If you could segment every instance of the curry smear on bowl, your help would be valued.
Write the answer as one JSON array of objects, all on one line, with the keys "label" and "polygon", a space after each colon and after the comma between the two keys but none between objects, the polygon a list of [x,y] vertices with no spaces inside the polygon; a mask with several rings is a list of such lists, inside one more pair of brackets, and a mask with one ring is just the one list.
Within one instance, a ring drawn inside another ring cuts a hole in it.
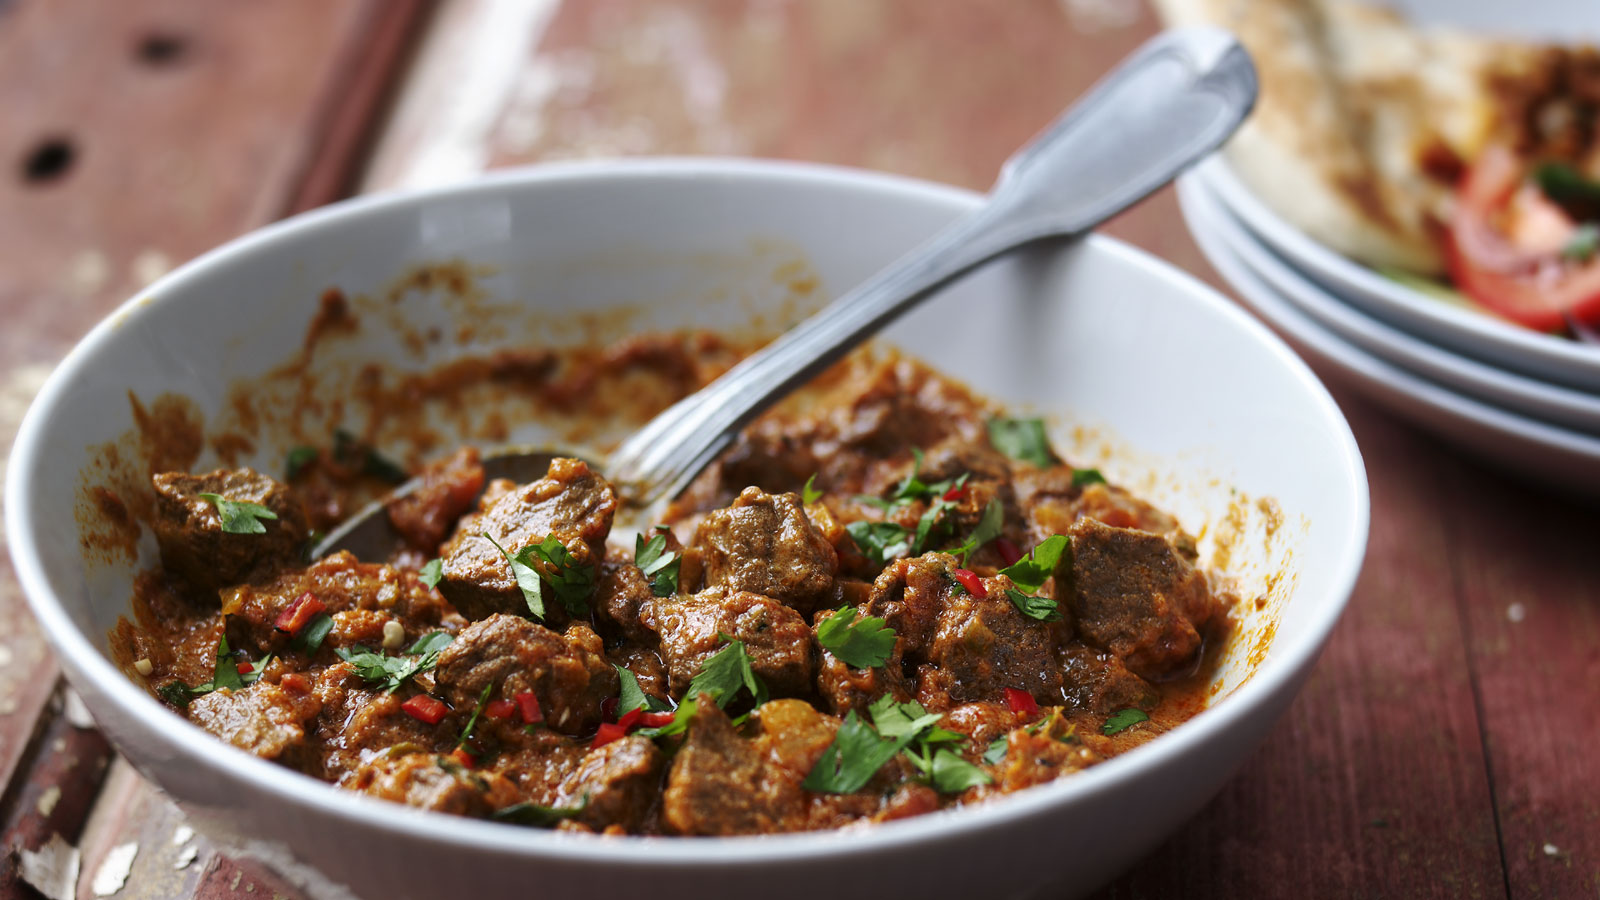
[{"label": "curry smear on bowl", "polygon": [[[313,360],[361,326],[342,296],[326,293],[301,357],[253,383],[235,385],[207,443],[218,459],[292,435],[281,471],[183,472],[196,456],[105,451],[119,473],[142,467],[144,484],[95,485],[157,538],[127,617],[109,635],[114,660],[178,713],[236,746],[341,787],[444,812],[568,830],[692,836],[810,830],[894,819],[982,801],[1061,777],[1142,744],[1203,710],[1243,608],[1226,579],[1199,566],[1196,541],[1169,515],[1058,455],[1036,420],[1014,419],[912,359],[860,352],[752,425],[665,515],[662,526],[634,534],[614,529],[616,492],[582,460],[558,460],[533,483],[486,482],[475,449],[448,447],[445,434],[493,445],[536,416],[574,436],[612,436],[714,378],[754,346],[703,332],[675,332],[455,359],[431,369],[399,373],[358,369],[351,393],[327,392]],[[388,560],[301,559],[308,537],[414,474],[423,487],[388,510],[406,541]],[[162,417],[137,417],[140,451],[158,446]],[[497,416],[470,416],[475,399],[492,395]],[[193,416],[177,415],[188,449]],[[185,464],[163,472],[153,462],[183,457]],[[177,397],[150,405],[187,410]]]}]

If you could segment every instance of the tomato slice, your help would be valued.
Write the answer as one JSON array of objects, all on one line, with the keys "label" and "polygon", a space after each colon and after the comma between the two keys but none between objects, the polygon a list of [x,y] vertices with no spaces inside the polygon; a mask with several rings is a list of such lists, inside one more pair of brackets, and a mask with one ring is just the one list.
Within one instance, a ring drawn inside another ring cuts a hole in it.
[{"label": "tomato slice", "polygon": [[1463,179],[1449,223],[1448,257],[1451,274],[1458,288],[1493,312],[1520,324],[1542,331],[1565,330],[1567,314],[1583,322],[1600,323],[1600,256],[1579,264],[1549,249],[1550,209],[1541,210],[1536,248],[1513,236],[1531,231],[1507,222],[1513,201],[1525,180],[1525,168],[1507,148],[1489,147]]}]

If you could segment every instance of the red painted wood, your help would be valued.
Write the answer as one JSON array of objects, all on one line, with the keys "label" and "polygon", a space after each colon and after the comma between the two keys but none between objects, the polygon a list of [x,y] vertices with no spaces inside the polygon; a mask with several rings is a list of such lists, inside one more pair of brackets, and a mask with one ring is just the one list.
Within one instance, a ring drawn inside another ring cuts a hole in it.
[{"label": "red painted wood", "polygon": [[36,851],[58,833],[68,844],[76,842],[89,815],[111,756],[109,744],[96,729],[74,727],[64,716],[54,715],[44,724],[31,748],[29,764],[7,787],[9,806],[4,820],[3,845],[8,850],[0,862],[0,900],[35,900],[37,893],[20,878],[15,851]]}]

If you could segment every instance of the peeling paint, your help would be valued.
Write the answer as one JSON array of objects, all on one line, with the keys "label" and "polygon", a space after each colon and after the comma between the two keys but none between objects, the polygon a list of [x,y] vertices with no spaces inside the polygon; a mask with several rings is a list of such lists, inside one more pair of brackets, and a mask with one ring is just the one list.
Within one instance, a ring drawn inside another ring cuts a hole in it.
[{"label": "peeling paint", "polygon": [[18,871],[24,881],[33,887],[47,900],[74,900],[80,864],[79,849],[63,840],[59,833],[52,833],[50,840],[35,851],[20,849],[16,852]]},{"label": "peeling paint", "polygon": [[112,896],[121,890],[126,883],[138,852],[139,846],[137,842],[128,842],[114,847],[107,853],[97,870],[92,882],[91,888],[95,896],[100,897]]}]

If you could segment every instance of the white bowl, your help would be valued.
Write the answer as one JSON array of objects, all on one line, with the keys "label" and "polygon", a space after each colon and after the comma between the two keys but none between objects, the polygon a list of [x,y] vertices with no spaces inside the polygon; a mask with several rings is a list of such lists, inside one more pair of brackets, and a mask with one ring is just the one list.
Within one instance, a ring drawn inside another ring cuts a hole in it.
[{"label": "white bowl", "polygon": [[[846,832],[735,839],[607,838],[539,832],[415,811],[340,791],[222,744],[153,701],[107,659],[105,633],[127,608],[134,563],[82,550],[74,500],[92,475],[92,449],[131,428],[128,394],[187,393],[210,420],[223,412],[225,383],[263,373],[297,353],[323,287],[377,297],[409,265],[457,257],[493,268],[480,285],[501,312],[468,303],[477,323],[515,322],[500,335],[480,327],[480,342],[493,346],[559,337],[521,330],[582,312],[628,307],[631,315],[596,317],[597,328],[746,323],[756,313],[781,321],[796,263],[821,279],[820,296],[838,294],[978,202],[975,194],[897,178],[811,166],[708,160],[558,166],[506,172],[448,190],[356,200],[295,218],[240,239],[173,272],[97,327],[53,374],[22,424],[7,479],[7,528],[20,580],[71,681],[105,730],[136,766],[185,805],[197,827],[258,857],[321,896],[453,897],[520,888],[560,894],[690,897],[758,892],[764,897],[1002,896],[1084,893],[1126,866],[1197,810],[1243,761],[1294,696],[1344,606],[1364,556],[1369,504],[1362,463],[1346,423],[1316,378],[1275,337],[1214,292],[1150,257],[1104,237],[1022,255],[962,282],[890,329],[884,337],[998,400],[1049,415],[1058,444],[1171,508],[1211,552],[1224,540],[1244,590],[1268,598],[1264,610],[1247,612],[1215,683],[1215,707],[1150,744],[1084,772],[986,805]],[[315,357],[319,369],[405,356],[378,314],[354,337]],[[466,315],[438,298],[413,292],[399,301],[397,321]],[[266,434],[244,461],[275,472],[291,438]]]},{"label": "white bowl", "polygon": [[1566,429],[1475,400],[1376,356],[1321,325],[1265,279],[1228,239],[1227,211],[1209,197],[1204,182],[1181,179],[1178,188],[1180,206],[1191,231],[1207,259],[1248,304],[1317,363],[1339,373],[1364,394],[1418,426],[1439,435],[1478,456],[1560,490],[1600,496],[1600,437]]},{"label": "white bowl", "polygon": [[1240,182],[1220,153],[1197,166],[1193,173],[1261,241],[1338,298],[1382,321],[1466,356],[1530,376],[1592,393],[1600,391],[1600,347],[1542,334],[1433,297],[1388,278],[1328,248],[1286,222]]}]

